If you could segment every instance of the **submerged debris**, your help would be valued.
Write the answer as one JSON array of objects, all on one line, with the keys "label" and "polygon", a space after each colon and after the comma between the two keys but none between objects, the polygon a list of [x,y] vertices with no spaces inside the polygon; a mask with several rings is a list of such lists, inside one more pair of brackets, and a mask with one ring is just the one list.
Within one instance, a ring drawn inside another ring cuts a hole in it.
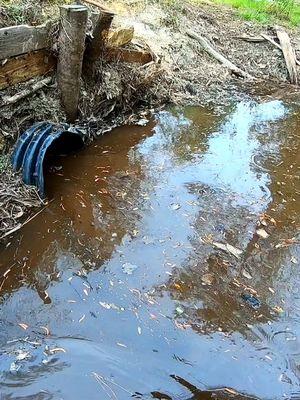
[{"label": "submerged debris", "polygon": [[246,293],[241,295],[242,299],[251,307],[256,310],[260,308],[261,306],[261,304],[260,300],[253,295],[251,294]]}]

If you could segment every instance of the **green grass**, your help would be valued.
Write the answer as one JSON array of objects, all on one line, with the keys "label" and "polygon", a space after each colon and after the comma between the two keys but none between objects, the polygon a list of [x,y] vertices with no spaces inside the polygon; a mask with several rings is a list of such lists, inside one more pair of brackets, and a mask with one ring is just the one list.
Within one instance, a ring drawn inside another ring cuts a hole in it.
[{"label": "green grass", "polygon": [[246,20],[253,20],[265,24],[277,22],[283,22],[291,26],[300,26],[300,5],[298,1],[292,0],[222,0],[214,0],[216,3],[229,5],[238,10],[239,14]]},{"label": "green grass", "polygon": [[[231,6],[237,10],[239,15],[245,20],[254,21],[264,24],[282,23],[291,27],[300,26],[300,0],[210,0],[217,4],[223,4]],[[178,13],[181,13],[184,8],[184,3],[191,3],[201,7],[202,0],[151,0],[155,3],[157,3],[168,10],[168,21],[164,21],[168,24],[176,26],[176,22],[178,17]]]}]

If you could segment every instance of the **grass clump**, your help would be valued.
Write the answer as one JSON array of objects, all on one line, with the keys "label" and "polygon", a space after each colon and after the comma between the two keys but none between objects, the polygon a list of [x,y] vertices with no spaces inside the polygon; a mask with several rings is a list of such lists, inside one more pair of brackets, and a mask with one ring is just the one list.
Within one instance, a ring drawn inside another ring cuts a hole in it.
[{"label": "grass clump", "polygon": [[36,25],[44,23],[48,19],[57,18],[59,14],[59,10],[58,5],[66,3],[70,3],[72,0],[42,0],[38,1],[34,0],[0,0],[0,28],[3,27],[12,25],[25,24]]},{"label": "grass clump", "polygon": [[213,0],[217,3],[222,4],[226,4],[231,6],[238,10],[240,15],[247,20],[253,20],[265,24],[274,22],[278,21],[287,23],[291,26],[300,26],[300,4],[294,0]]}]

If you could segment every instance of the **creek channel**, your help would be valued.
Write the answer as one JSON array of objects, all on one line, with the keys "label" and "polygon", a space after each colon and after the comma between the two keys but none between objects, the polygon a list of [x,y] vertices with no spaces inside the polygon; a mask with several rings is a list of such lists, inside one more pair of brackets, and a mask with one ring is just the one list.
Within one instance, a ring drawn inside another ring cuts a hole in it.
[{"label": "creek channel", "polygon": [[300,225],[299,178],[300,111],[299,104],[266,98],[259,101],[246,100],[218,113],[201,107],[176,108],[157,113],[147,126],[124,126],[101,137],[79,153],[55,160],[46,177],[49,205],[0,248],[0,345],[0,400],[25,399],[53,400],[96,399],[300,399],[300,268],[299,229]]}]

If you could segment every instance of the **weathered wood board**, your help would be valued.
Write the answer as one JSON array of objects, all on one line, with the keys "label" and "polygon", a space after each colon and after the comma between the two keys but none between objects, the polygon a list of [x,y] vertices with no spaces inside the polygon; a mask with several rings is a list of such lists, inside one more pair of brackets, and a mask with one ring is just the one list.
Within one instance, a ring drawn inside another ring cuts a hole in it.
[{"label": "weathered wood board", "polygon": [[284,57],[289,75],[291,83],[293,84],[297,84],[298,82],[297,72],[296,65],[296,58],[294,50],[291,44],[291,42],[289,36],[285,30],[281,27],[276,25],[275,29],[276,29],[277,36],[279,40]]},{"label": "weathered wood board", "polygon": [[56,59],[49,51],[45,50],[41,50],[27,54],[9,59],[4,65],[0,66],[0,90],[1,90],[18,83],[24,82],[34,77],[47,74],[56,67]]},{"label": "weathered wood board", "polygon": [[0,60],[12,57],[30,52],[46,48],[50,46],[51,37],[49,34],[50,24],[44,24],[46,25],[35,26],[21,25],[2,28],[0,30]]},{"label": "weathered wood board", "polygon": [[[35,52],[30,53],[9,59],[2,65],[0,65],[0,90],[31,79],[37,76],[45,75],[55,69],[56,70],[57,58],[47,50],[40,50]],[[149,52],[145,52],[132,50],[112,48],[108,48],[103,54],[104,59],[108,61],[118,61],[123,62],[145,64],[153,60],[152,56]]]}]

